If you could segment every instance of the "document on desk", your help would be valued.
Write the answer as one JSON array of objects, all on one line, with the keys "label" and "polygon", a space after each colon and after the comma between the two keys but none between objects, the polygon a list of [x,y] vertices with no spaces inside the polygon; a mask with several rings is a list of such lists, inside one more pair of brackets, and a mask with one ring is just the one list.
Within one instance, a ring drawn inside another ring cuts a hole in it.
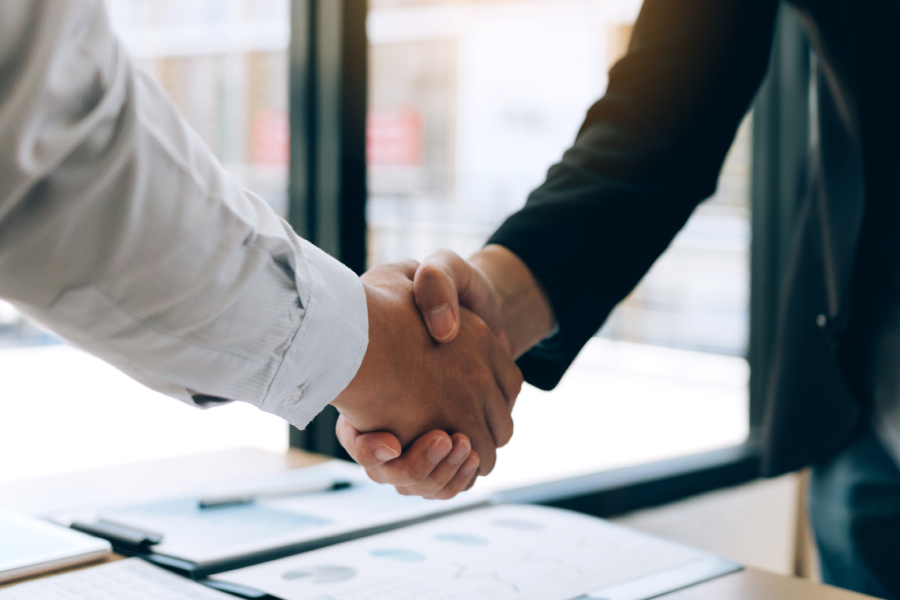
[{"label": "document on desk", "polygon": [[584,515],[556,509],[533,506],[494,506],[434,520],[429,522],[214,576],[215,580],[259,590],[286,600],[506,600],[569,600],[575,598],[602,598],[612,600],[643,600],[740,569],[738,565],[709,554]]},{"label": "document on desk", "polygon": [[211,589],[163,570],[138,559],[127,559],[19,584],[0,590],[0,600],[198,600],[234,600],[234,597]]},{"label": "document on desk", "polygon": [[[192,576],[201,576],[347,540],[481,504],[487,504],[488,496],[467,492],[450,501],[438,502],[398,494],[393,487],[372,482],[358,465],[334,460],[314,466],[236,482],[202,491],[195,495],[168,499],[133,506],[101,508],[90,515],[67,515],[62,520],[101,518],[103,521],[159,535],[163,541],[152,546],[152,553],[190,563]],[[314,487],[339,481],[353,484],[343,489],[270,498],[265,496],[266,491]],[[248,503],[202,508],[198,503],[201,497],[243,496],[257,494],[261,498]]]}]

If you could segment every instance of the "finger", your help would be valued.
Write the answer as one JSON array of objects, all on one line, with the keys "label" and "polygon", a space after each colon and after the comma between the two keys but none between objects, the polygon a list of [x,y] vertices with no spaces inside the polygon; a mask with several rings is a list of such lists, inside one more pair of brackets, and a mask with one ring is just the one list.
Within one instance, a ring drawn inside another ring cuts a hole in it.
[{"label": "finger", "polygon": [[459,330],[460,323],[459,306],[463,306],[475,313],[486,322],[492,331],[498,334],[501,330],[499,304],[494,286],[480,268],[449,250],[439,250],[427,258],[417,269],[414,284],[417,303],[433,337],[438,341],[447,342],[454,339]]},{"label": "finger", "polygon": [[520,392],[524,381],[522,373],[511,356],[508,351],[508,344],[505,348],[499,340],[495,342],[491,353],[493,371],[496,381],[506,400],[510,411],[511,411]]},{"label": "finger", "polygon": [[[466,283],[465,269],[454,269],[454,264],[462,259],[451,251],[438,251],[427,258],[417,269],[414,280],[414,290],[418,306],[428,329],[434,339],[440,342],[449,342],[456,338],[460,326],[459,309],[459,288]],[[454,270],[460,270],[459,277]]]},{"label": "finger", "polygon": [[458,473],[471,454],[471,443],[465,435],[458,433],[451,436],[453,448],[447,456],[432,472],[429,476],[420,483],[409,486],[401,486],[398,490],[401,494],[428,497],[441,491]]},{"label": "finger", "polygon": [[[484,418],[476,428],[476,433],[470,436],[473,449],[480,457],[479,475],[488,475],[492,470],[496,461],[496,450],[497,446],[492,432],[488,423],[489,417],[486,413]],[[499,390],[496,394],[499,395]]]},{"label": "finger", "polygon": [[393,434],[386,432],[361,433],[352,426],[343,416],[339,416],[336,426],[336,434],[341,444],[355,461],[366,468],[373,468],[400,457],[402,448],[400,442]]},{"label": "finger", "polygon": [[511,414],[511,409],[505,397],[499,387],[495,387],[494,391],[490,396],[485,406],[485,414],[492,438],[497,448],[502,447],[509,443],[513,434],[514,426]]},{"label": "finger", "polygon": [[480,460],[476,452],[471,452],[468,457],[450,481],[443,486],[440,490],[425,498],[434,499],[446,500],[452,498],[472,485],[477,477]]},{"label": "finger", "polygon": [[477,481],[478,473],[476,472],[468,483],[463,491],[467,491],[473,487]]},{"label": "finger", "polygon": [[431,431],[421,436],[398,458],[377,467],[366,469],[367,474],[375,481],[401,487],[406,487],[418,484],[426,480],[451,451],[453,446],[453,442],[448,434],[442,431]]}]

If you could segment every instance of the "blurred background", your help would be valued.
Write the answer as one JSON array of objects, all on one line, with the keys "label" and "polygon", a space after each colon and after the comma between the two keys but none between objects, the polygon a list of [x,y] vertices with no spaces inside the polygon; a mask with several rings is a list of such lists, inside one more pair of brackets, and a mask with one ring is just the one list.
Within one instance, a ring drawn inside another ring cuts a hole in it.
[{"label": "blurred background", "polygon": [[[642,2],[631,0],[106,0],[112,25],[132,59],[155,78],[232,176],[300,230],[357,270],[450,248],[465,256],[479,249],[494,229],[520,206],[574,139],[588,108],[605,93],[608,70],[625,52]],[[516,433],[491,476],[476,484],[484,490],[553,489],[573,476],[591,489],[622,484],[626,490],[596,514],[617,514],[750,480],[756,476],[755,434],[760,421],[786,235],[805,178],[800,165],[806,160],[809,50],[795,18],[785,13],[776,38],[770,78],[740,129],[723,167],[715,194],[701,204],[665,253],[587,345],[555,391],[543,392],[526,385],[514,409]],[[290,443],[325,453],[338,452],[327,413],[303,435],[290,434],[284,421],[239,403],[202,412],[148,390],[97,359],[63,343],[0,300],[0,457],[0,482],[241,446],[284,453]],[[809,543],[804,537],[802,477],[790,476],[710,493],[621,518],[624,523],[777,571],[804,574],[813,560],[797,560]],[[347,229],[355,259],[313,222],[317,211],[341,222],[344,213],[359,213],[360,227]],[[327,158],[349,136],[361,159],[357,172]],[[364,171],[365,185],[357,198],[340,187]],[[358,104],[359,128],[344,122]],[[347,29],[355,10],[361,16],[358,30]],[[297,178],[320,179],[302,190]]]},{"label": "blurred background", "polygon": [[[369,83],[366,140],[369,194],[366,208],[368,265],[422,257],[439,248],[450,247],[465,256],[477,250],[505,217],[517,210],[573,140],[588,107],[606,90],[608,69],[625,52],[641,2],[634,0],[370,0],[366,27],[369,41]],[[490,484],[501,487],[652,461],[741,443],[748,435],[747,350],[749,293],[749,197],[752,126],[749,119],[743,124],[723,170],[716,195],[705,202],[635,291],[619,306],[556,390],[547,394],[527,386],[516,408],[517,435],[502,457]],[[286,217],[288,208],[290,3],[286,0],[107,0],[112,23],[132,57],[161,83],[187,120],[236,179]],[[12,306],[0,302],[0,376],[12,394],[50,400],[15,409],[24,413],[0,426],[0,450],[33,446],[27,461],[0,465],[0,479],[238,445],[285,449],[288,429],[279,420],[242,405],[199,412],[142,388],[100,362],[73,349],[23,319]],[[54,458],[58,448],[67,448],[68,464]],[[109,430],[121,432],[121,445],[109,437]],[[104,449],[112,444],[121,449],[112,456]]]}]

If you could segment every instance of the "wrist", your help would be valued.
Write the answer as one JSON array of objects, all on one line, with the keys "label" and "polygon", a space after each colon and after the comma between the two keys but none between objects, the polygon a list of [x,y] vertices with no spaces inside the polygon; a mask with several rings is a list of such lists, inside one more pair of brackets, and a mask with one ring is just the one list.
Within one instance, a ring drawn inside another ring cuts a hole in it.
[{"label": "wrist", "polygon": [[362,283],[365,293],[367,308],[369,330],[368,335],[369,341],[363,359],[355,376],[347,386],[331,403],[341,413],[351,418],[360,411],[360,406],[365,404],[365,393],[371,386],[372,375],[379,368],[377,364],[379,356],[377,348],[379,342],[377,333],[379,326],[380,311],[378,309],[380,301],[379,292],[374,286],[368,284],[363,281]]},{"label": "wrist", "polygon": [[508,340],[513,357],[517,358],[552,333],[556,326],[556,321],[547,294],[528,266],[512,251],[501,245],[488,245],[471,257],[470,262],[481,270],[493,287],[500,314],[500,327],[502,333]]}]

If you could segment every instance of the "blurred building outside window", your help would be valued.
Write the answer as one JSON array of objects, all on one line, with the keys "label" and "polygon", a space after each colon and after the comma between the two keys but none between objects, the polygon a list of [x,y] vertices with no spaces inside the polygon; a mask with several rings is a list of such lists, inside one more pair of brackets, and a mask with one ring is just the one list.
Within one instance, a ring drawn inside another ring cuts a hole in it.
[{"label": "blurred building outside window", "polygon": [[[574,139],[589,106],[605,93],[608,69],[625,53],[641,2],[634,0],[371,0],[367,27],[370,44],[369,114],[367,148],[369,172],[368,245],[369,265],[411,258],[421,259],[440,247],[450,247],[465,257],[478,249],[504,218],[519,208]],[[515,408],[516,434],[487,482],[495,487],[540,481],[677,456],[742,443],[748,434],[748,368],[744,358],[748,335],[750,118],[743,123],[723,170],[716,195],[702,204],[670,247],[587,346],[557,389],[548,394],[526,386]]]},{"label": "blurred building outside window", "polygon": [[[282,216],[286,214],[287,198],[288,127],[287,104],[287,49],[290,39],[289,0],[106,0],[111,23],[132,58],[160,82],[190,125],[204,140],[227,169],[241,185],[262,197]],[[8,303],[0,301],[0,348],[58,343],[56,338],[23,319],[16,309]]]},{"label": "blurred building outside window", "polygon": [[[239,402],[203,412],[147,389],[100,360],[68,346],[59,344],[59,340],[27,321],[10,304],[0,301],[0,374],[3,417],[0,421],[0,455],[17,459],[0,463],[0,481],[240,446],[283,452],[287,447],[287,428],[282,420]],[[287,88],[287,52],[290,36],[290,0],[106,0],[111,23],[131,57],[159,81],[188,122],[240,184],[265,199],[279,214],[285,215],[288,147]]]}]

